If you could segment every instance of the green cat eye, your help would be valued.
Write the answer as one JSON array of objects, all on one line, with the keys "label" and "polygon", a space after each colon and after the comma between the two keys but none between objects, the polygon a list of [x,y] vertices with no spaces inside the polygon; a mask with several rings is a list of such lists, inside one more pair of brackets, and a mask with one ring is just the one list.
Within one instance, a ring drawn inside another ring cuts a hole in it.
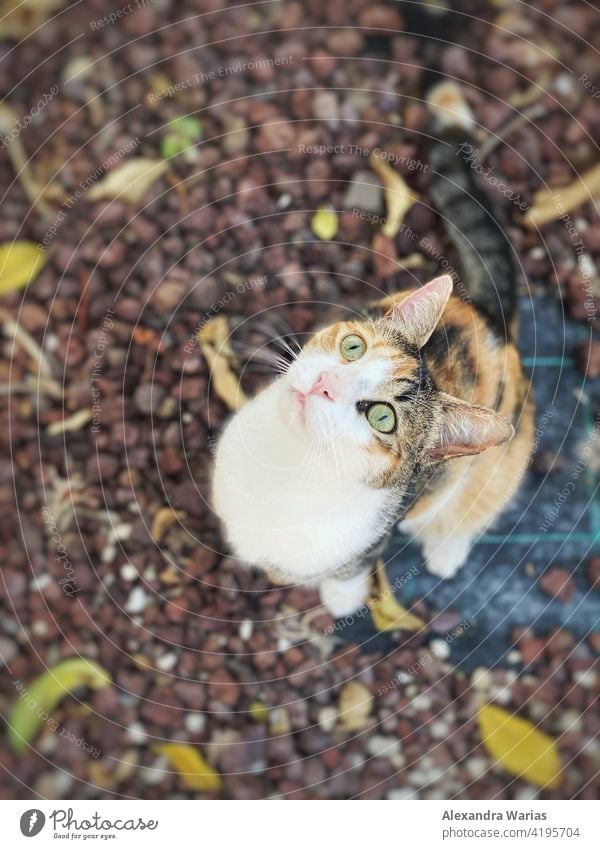
[{"label": "green cat eye", "polygon": [[372,427],[379,432],[386,433],[390,433],[396,428],[396,416],[393,408],[386,404],[382,403],[374,403],[367,409],[367,420]]},{"label": "green cat eye", "polygon": [[340,347],[342,356],[348,361],[352,361],[357,360],[363,356],[366,350],[366,343],[358,334],[349,334],[342,339]]}]

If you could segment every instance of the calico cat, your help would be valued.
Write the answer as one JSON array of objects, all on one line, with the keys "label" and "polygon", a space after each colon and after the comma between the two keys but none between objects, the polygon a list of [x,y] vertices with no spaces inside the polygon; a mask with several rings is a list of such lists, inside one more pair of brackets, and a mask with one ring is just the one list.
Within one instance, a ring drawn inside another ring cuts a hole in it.
[{"label": "calico cat", "polygon": [[435,140],[430,151],[432,196],[461,259],[464,271],[460,286],[466,297],[454,293],[452,276],[444,275],[413,291],[402,291],[368,307],[363,317],[338,322],[314,334],[285,373],[245,405],[229,422],[217,447],[212,499],[233,552],[242,560],[265,568],[275,580],[319,584],[322,601],[335,617],[355,612],[367,600],[369,573],[394,524],[421,543],[428,570],[441,578],[449,578],[464,564],[474,539],[493,521],[513,495],[526,468],[532,444],[534,412],[530,389],[508,329],[515,312],[515,272],[511,250],[472,169],[457,152],[473,122],[456,87],[442,82],[430,96],[429,106],[435,121]]}]

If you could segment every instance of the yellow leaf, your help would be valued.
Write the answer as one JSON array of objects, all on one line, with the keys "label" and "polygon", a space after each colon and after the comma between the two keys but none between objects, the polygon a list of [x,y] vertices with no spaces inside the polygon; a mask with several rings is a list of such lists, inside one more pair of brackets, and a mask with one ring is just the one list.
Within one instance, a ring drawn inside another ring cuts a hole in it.
[{"label": "yellow leaf", "polygon": [[320,207],[314,215],[311,222],[311,227],[315,235],[320,239],[326,241],[333,239],[336,235],[338,231],[338,216],[336,211],[326,207]]},{"label": "yellow leaf", "polygon": [[41,727],[50,717],[51,712],[65,696],[80,688],[87,687],[94,689],[100,689],[111,684],[110,676],[104,669],[94,662],[84,658],[71,658],[59,662],[37,678],[27,687],[23,686],[19,688],[19,696],[10,714],[8,736],[11,747],[18,754],[24,751],[27,744],[35,738]]},{"label": "yellow leaf", "polygon": [[371,154],[369,161],[372,167],[380,177],[384,185],[387,211],[387,219],[382,228],[382,233],[391,239],[399,232],[407,212],[419,198],[413,193],[400,175],[381,157]]},{"label": "yellow leaf", "polygon": [[42,23],[53,15],[61,6],[65,5],[66,0],[5,0],[0,11],[0,38],[9,38],[20,39],[32,32]]},{"label": "yellow leaf", "polygon": [[193,790],[204,791],[218,791],[222,789],[222,778],[205,760],[197,748],[189,744],[177,743],[167,743],[154,746],[154,751],[166,757],[180,775],[186,787]]},{"label": "yellow leaf", "polygon": [[167,506],[158,510],[153,518],[151,533],[152,537],[157,543],[161,542],[165,534],[171,525],[184,517],[183,511],[175,511],[170,507]]},{"label": "yellow leaf", "polygon": [[340,726],[345,730],[353,731],[365,728],[370,722],[369,718],[373,703],[373,696],[367,687],[359,681],[351,681],[344,685],[341,691],[338,707]]},{"label": "yellow leaf", "polygon": [[249,712],[251,717],[255,722],[260,723],[267,723],[269,716],[269,712],[265,705],[259,701],[255,701],[250,705]]},{"label": "yellow leaf", "polygon": [[559,219],[585,203],[600,199],[600,164],[597,164],[579,176],[567,186],[554,190],[540,189],[534,197],[534,204],[526,213],[523,218],[525,225],[531,228],[541,227],[550,222]]},{"label": "yellow leaf", "polygon": [[416,632],[426,628],[426,623],[397,602],[395,595],[387,579],[382,560],[377,562],[376,571],[377,594],[369,600],[369,605],[375,626],[378,631],[385,631],[400,630]]},{"label": "yellow leaf", "polygon": [[69,417],[52,423],[47,426],[46,431],[51,436],[57,435],[64,432],[80,430],[92,417],[92,412],[88,409],[83,409],[78,411]]},{"label": "yellow leaf", "polygon": [[137,203],[141,202],[144,196],[150,187],[167,169],[169,165],[165,161],[139,157],[130,160],[114,168],[99,182],[89,190],[87,197],[91,200],[119,198],[121,200]]},{"label": "yellow leaf", "polygon": [[0,294],[20,289],[36,278],[44,263],[44,252],[33,243],[24,240],[0,245]]},{"label": "yellow leaf", "polygon": [[521,717],[511,714],[495,705],[487,704],[479,710],[477,720],[482,741],[488,753],[510,773],[540,787],[557,788],[561,782],[561,760],[554,740],[544,733],[536,729],[531,722]]},{"label": "yellow leaf", "polygon": [[231,410],[239,410],[246,401],[246,397],[239,384],[238,378],[231,368],[230,361],[234,358],[228,341],[229,331],[226,319],[222,316],[218,316],[209,321],[198,333],[199,345],[210,369],[215,391]]}]

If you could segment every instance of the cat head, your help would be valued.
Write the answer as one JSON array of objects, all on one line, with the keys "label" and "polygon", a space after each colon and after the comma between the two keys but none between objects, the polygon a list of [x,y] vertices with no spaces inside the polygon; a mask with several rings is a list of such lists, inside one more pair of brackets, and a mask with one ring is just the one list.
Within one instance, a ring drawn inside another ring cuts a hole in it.
[{"label": "cat head", "polygon": [[509,440],[514,432],[511,424],[492,410],[466,403],[443,392],[436,387],[423,360],[421,351],[437,325],[452,291],[452,277],[445,275],[432,281],[393,306],[385,316],[376,319],[338,322],[316,333],[307,343],[291,366],[285,378],[286,398],[291,426],[302,430],[311,439],[321,444],[333,443],[342,450],[355,450],[368,459],[371,475],[383,485],[402,481],[414,467],[454,457],[478,453]]}]

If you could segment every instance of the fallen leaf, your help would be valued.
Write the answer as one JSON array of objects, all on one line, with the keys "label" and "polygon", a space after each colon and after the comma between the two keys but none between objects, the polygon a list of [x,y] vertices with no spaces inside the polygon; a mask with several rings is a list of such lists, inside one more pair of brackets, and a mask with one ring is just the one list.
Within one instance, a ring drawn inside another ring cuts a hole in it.
[{"label": "fallen leaf", "polygon": [[83,409],[78,411],[68,418],[53,422],[47,426],[46,431],[48,435],[53,436],[58,435],[64,432],[76,431],[81,429],[92,417],[92,412],[88,409]]},{"label": "fallen leaf", "polygon": [[153,517],[151,532],[153,539],[158,543],[160,543],[169,527],[177,521],[183,518],[185,514],[181,511],[175,511],[170,507],[165,507],[158,510]]},{"label": "fallen leaf", "polygon": [[5,136],[6,151],[14,170],[16,177],[19,181],[27,198],[36,209],[45,216],[49,217],[53,214],[51,207],[46,203],[44,198],[53,195],[61,196],[62,190],[60,186],[49,179],[40,182],[33,174],[30,164],[30,158],[24,148],[19,134],[13,134],[13,130],[18,122],[18,118],[15,112],[4,103],[0,103],[0,134]]},{"label": "fallen leaf", "polygon": [[12,38],[19,39],[23,38],[32,32],[42,23],[49,18],[62,6],[66,4],[66,0],[6,0],[2,5],[0,24],[0,38]]},{"label": "fallen leaf", "polygon": [[140,203],[150,187],[168,168],[168,163],[162,160],[139,157],[130,160],[112,169],[102,180],[91,187],[88,193],[89,200],[109,199],[116,198],[133,203]]},{"label": "fallen leaf", "polygon": [[178,571],[171,566],[169,566],[160,573],[159,572],[159,577],[162,582],[168,585],[173,586],[178,586],[181,582],[181,577]]},{"label": "fallen leaf", "polygon": [[315,235],[320,239],[324,241],[328,241],[334,238],[338,231],[338,216],[336,211],[326,207],[320,207],[314,215],[311,221],[311,227]]},{"label": "fallen leaf", "polygon": [[414,204],[418,200],[418,196],[412,192],[402,177],[382,158],[371,154],[369,161],[371,166],[382,180],[385,191],[387,218],[382,228],[383,235],[394,238],[399,231],[402,225],[407,212]]},{"label": "fallen leaf", "polygon": [[567,186],[563,188],[546,190],[546,189],[539,190],[534,197],[534,203],[525,214],[523,220],[526,225],[531,228],[544,226],[545,224],[558,219],[585,203],[600,199],[600,164],[597,164],[577,178]]},{"label": "fallen leaf", "polygon": [[232,369],[230,364],[233,359],[233,353],[229,344],[229,330],[225,316],[218,316],[209,321],[198,333],[198,339],[200,347],[210,369],[215,391],[231,410],[239,410],[246,401],[246,397],[239,384],[239,379]]},{"label": "fallen leaf", "polygon": [[269,717],[269,712],[267,707],[260,701],[255,701],[250,704],[249,711],[250,715],[253,721],[263,724],[267,722]]},{"label": "fallen leaf", "polygon": [[400,630],[416,632],[427,628],[426,623],[397,602],[395,595],[388,581],[382,561],[379,560],[376,567],[376,588],[377,594],[370,599],[368,604],[371,610],[373,621],[378,631],[387,631]]},{"label": "fallen leaf", "polygon": [[156,744],[153,748],[155,752],[166,757],[170,763],[178,772],[187,788],[199,791],[218,791],[222,789],[222,779],[218,772],[207,763],[197,748],[189,744],[177,743]]},{"label": "fallen leaf", "polygon": [[36,278],[44,263],[44,252],[33,243],[25,241],[17,241],[0,245],[0,294],[17,290],[25,286]]},{"label": "fallen leaf", "polygon": [[536,729],[530,721],[512,714],[493,704],[487,704],[480,708],[477,718],[479,730],[484,746],[493,759],[500,763],[508,772],[540,787],[557,788],[561,782],[561,760],[554,740],[546,734]]},{"label": "fallen leaf", "polygon": [[342,687],[338,705],[340,725],[344,730],[352,731],[364,729],[370,722],[369,718],[373,705],[373,696],[367,687],[359,681],[350,681]]},{"label": "fallen leaf", "polygon": [[78,689],[85,687],[100,689],[111,684],[110,676],[104,669],[94,662],[84,658],[73,658],[61,661],[34,680],[27,688],[23,687],[10,715],[9,721],[8,737],[12,750],[18,754],[24,751],[27,744],[33,740],[58,703],[67,695]]}]

